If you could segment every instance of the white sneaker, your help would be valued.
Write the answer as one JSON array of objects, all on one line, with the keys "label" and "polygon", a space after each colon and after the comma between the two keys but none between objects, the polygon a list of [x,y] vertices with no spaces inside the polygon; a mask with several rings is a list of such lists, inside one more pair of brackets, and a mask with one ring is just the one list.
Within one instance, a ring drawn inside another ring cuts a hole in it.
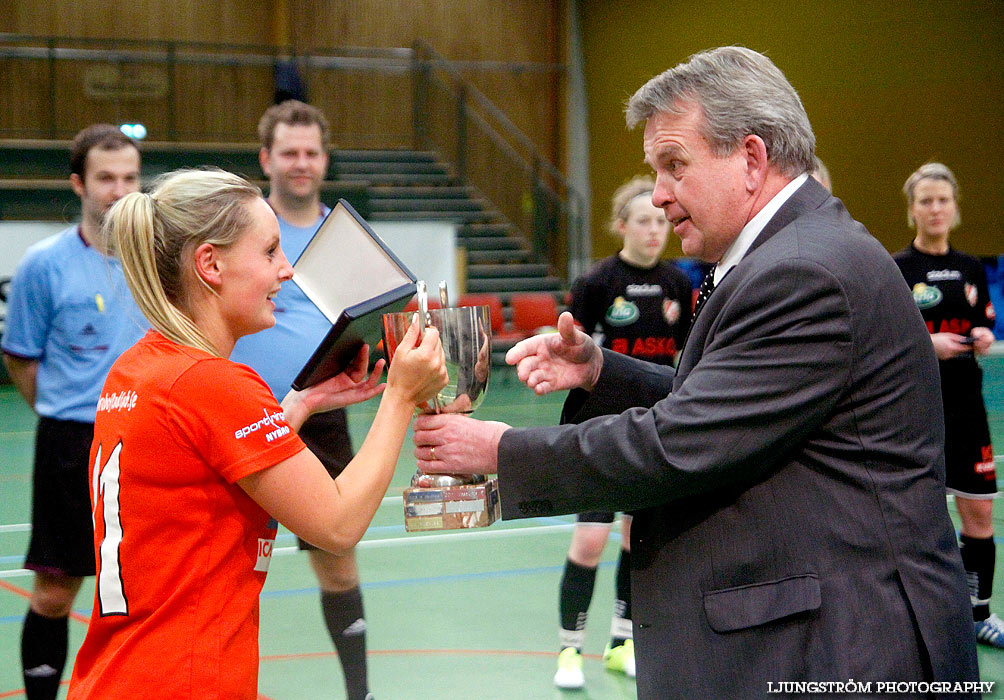
[{"label": "white sneaker", "polygon": [[554,677],[554,683],[558,688],[567,689],[581,689],[584,685],[584,675],[582,669],[583,661],[581,653],[574,647],[566,647],[558,656],[558,669]]}]

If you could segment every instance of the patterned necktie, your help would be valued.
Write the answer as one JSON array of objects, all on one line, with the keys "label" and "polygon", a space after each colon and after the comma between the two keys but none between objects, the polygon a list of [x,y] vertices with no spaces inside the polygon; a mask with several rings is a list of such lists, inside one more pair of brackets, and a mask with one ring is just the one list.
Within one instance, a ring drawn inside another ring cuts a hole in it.
[{"label": "patterned necktie", "polygon": [[701,284],[698,292],[693,319],[696,319],[708,297],[710,296],[715,286],[714,281],[715,272],[718,264],[714,264],[706,275]]}]

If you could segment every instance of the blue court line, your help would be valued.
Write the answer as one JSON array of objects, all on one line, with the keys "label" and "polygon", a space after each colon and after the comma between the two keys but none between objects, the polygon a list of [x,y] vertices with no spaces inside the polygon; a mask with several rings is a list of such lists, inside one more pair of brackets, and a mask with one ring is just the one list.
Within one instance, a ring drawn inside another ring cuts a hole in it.
[{"label": "blue court line", "polygon": [[[363,582],[361,586],[363,590],[373,590],[406,586],[469,581],[543,574],[563,571],[564,563],[555,566],[515,569],[462,574],[371,582]],[[319,594],[319,587],[313,587],[263,592],[260,596],[261,600]],[[0,617],[0,624],[22,624],[24,619],[23,615]],[[92,609],[75,609],[74,612],[86,617],[90,617]],[[614,566],[615,561],[602,561],[598,567],[604,569]]]},{"label": "blue court line", "polygon": [[[407,534],[402,524],[392,526],[383,526],[371,527],[366,531],[376,534]],[[23,565],[24,555],[6,555],[0,557],[0,565],[7,564],[13,564],[18,569]],[[280,532],[276,538],[276,542],[282,544],[291,543],[296,540],[296,536],[289,532]],[[534,520],[543,524],[568,524],[566,520],[558,518],[538,518]],[[609,538],[615,541],[619,541],[621,536],[620,532],[616,528],[611,530]],[[996,545],[1004,544],[1004,535],[995,535],[993,539]],[[956,529],[956,538],[961,537],[961,532]]]},{"label": "blue court line", "polygon": [[[374,590],[410,586],[443,583],[451,583],[556,573],[564,571],[564,563],[552,566],[501,570],[428,577],[424,577],[361,583],[362,590]],[[313,587],[262,592],[260,599],[274,599],[319,594],[319,587]],[[23,615],[17,616],[0,616],[0,624],[23,624]],[[615,565],[617,561],[601,561],[598,568],[605,569]],[[74,609],[79,614],[89,618],[92,609]],[[610,539],[619,540],[621,534],[611,530]],[[1004,541],[1002,537],[994,536],[996,544]]]},{"label": "blue court line", "polygon": [[[372,590],[385,589],[406,586],[461,582],[563,572],[565,563],[553,566],[502,570],[405,579],[401,579],[373,582],[362,582],[361,586],[362,590]],[[315,594],[319,593],[319,588],[315,586],[307,588],[262,592],[261,599],[270,599]],[[617,561],[601,561],[598,568],[606,569],[615,565]]]}]

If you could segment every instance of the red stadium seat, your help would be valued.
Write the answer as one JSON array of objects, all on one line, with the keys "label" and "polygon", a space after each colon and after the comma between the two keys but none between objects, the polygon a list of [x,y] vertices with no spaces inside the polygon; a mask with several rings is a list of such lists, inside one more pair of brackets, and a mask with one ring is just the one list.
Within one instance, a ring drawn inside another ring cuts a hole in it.
[{"label": "red stadium seat", "polygon": [[505,323],[503,312],[503,307],[500,298],[494,294],[475,294],[462,294],[458,300],[457,305],[462,307],[466,307],[488,305],[491,319],[491,328],[493,335],[503,332]]},{"label": "red stadium seat", "polygon": [[506,344],[510,345],[526,337],[527,333],[507,329],[501,300],[498,295],[489,293],[472,293],[461,295],[458,301],[458,306],[477,306],[488,305],[490,314],[493,344],[497,346]]},{"label": "red stadium seat", "polygon": [[515,331],[530,335],[543,328],[553,328],[557,325],[558,311],[556,300],[552,294],[544,292],[532,293],[532,292],[514,294],[511,299],[512,313],[512,320]]}]

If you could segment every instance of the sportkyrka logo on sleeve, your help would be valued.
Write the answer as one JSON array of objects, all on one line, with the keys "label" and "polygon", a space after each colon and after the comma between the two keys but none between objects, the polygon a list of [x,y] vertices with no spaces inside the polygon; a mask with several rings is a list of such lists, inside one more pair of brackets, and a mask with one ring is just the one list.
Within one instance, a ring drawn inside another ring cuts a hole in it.
[{"label": "sportkyrka logo on sleeve", "polygon": [[263,418],[242,428],[235,431],[235,439],[242,439],[253,433],[271,426],[273,429],[265,434],[266,442],[270,442],[291,432],[289,426],[285,424],[284,415],[282,411],[270,414],[267,409],[263,407],[262,409],[264,416]]}]

